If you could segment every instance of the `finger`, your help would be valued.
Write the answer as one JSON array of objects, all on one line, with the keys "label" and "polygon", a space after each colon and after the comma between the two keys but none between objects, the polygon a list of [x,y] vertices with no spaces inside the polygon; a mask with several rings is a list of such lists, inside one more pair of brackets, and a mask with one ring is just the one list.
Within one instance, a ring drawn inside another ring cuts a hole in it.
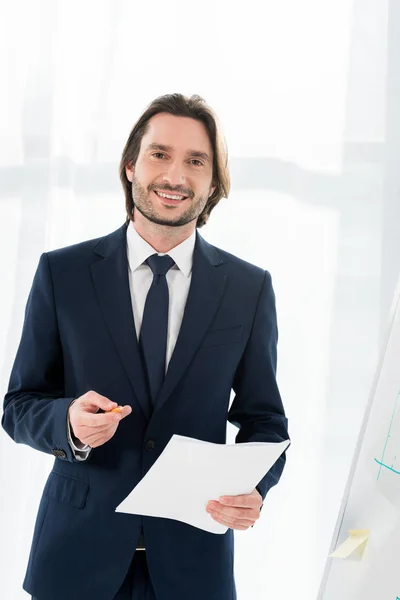
[{"label": "finger", "polygon": [[96,443],[98,446],[98,442],[104,443],[113,437],[115,431],[106,430],[108,431],[104,431],[99,434],[93,434],[85,438],[85,443],[91,447],[95,447]]},{"label": "finger", "polygon": [[207,505],[206,509],[214,510],[224,514],[241,516],[245,518],[245,515],[249,513],[249,511],[255,511],[255,506],[249,507],[244,507],[230,506],[222,504],[216,501],[210,501]]},{"label": "finger", "polygon": [[248,526],[244,525],[240,522],[235,522],[234,520],[224,517],[222,517],[218,515],[211,515],[214,520],[219,523],[229,528],[240,530],[244,530],[248,529]]},{"label": "finger", "polygon": [[218,499],[219,502],[224,505],[238,507],[245,507],[249,508],[258,505],[258,501],[255,497],[250,494],[244,494],[246,495],[230,496],[223,496]]},{"label": "finger", "polygon": [[116,430],[116,426],[113,426],[100,429],[96,429],[90,428],[79,431],[78,439],[83,443],[88,445],[93,446],[93,442],[101,437],[105,437],[107,436],[112,437]]},{"label": "finger", "polygon": [[102,436],[110,434],[113,436],[118,426],[117,422],[112,424],[110,425],[105,427],[99,428],[90,428],[86,429],[87,433],[85,437],[89,439],[90,438],[94,439],[98,436]]},{"label": "finger", "polygon": [[108,436],[106,436],[103,434],[104,435],[92,436],[92,441],[88,444],[93,448],[95,448],[104,444],[111,439],[112,435]]},{"label": "finger", "polygon": [[246,524],[253,524],[254,518],[254,514],[248,509],[243,509],[229,508],[225,507],[221,510],[217,509],[213,509],[210,513],[219,517],[230,520],[234,522],[236,521],[240,521]]},{"label": "finger", "polygon": [[96,428],[109,426],[113,424],[118,423],[121,419],[120,413],[97,413],[83,412],[77,416],[76,421],[76,426],[83,426]]},{"label": "finger", "polygon": [[108,398],[96,392],[88,392],[84,399],[83,404],[85,408],[93,407],[101,409],[107,411],[111,410],[117,406],[117,403],[112,401]]},{"label": "finger", "polygon": [[97,428],[82,426],[79,431],[80,437],[80,439],[85,438],[85,440],[88,439],[93,438],[96,436],[103,434],[103,433],[113,429],[115,430],[117,426],[115,423],[110,424],[112,425],[108,425],[101,427],[95,427]]},{"label": "finger", "polygon": [[77,421],[77,425],[92,427],[100,427],[109,425],[117,423],[121,420],[127,416],[132,413],[132,407],[129,405],[125,405],[120,411],[116,412],[111,411],[103,413],[98,413],[94,414],[90,412],[84,412]]},{"label": "finger", "polygon": [[115,414],[119,414],[120,418],[122,419],[129,415],[132,411],[132,407],[130,405],[126,405],[119,408],[121,409]]},{"label": "finger", "polygon": [[130,405],[125,405],[112,410],[105,413],[95,414],[89,413],[85,413],[81,426],[96,427],[96,429],[101,430],[102,428],[106,428],[114,425],[127,416],[132,413],[133,409]]}]

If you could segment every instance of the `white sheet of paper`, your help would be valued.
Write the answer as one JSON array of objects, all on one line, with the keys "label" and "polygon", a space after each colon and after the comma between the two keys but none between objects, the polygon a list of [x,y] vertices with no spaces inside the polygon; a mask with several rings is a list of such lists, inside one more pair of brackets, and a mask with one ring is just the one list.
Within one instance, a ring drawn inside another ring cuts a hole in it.
[{"label": "white sheet of paper", "polygon": [[212,533],[224,534],[229,528],[217,522],[206,511],[206,506],[209,500],[217,500],[221,496],[250,494],[258,483],[290,444],[289,440],[280,443],[252,442],[233,444],[218,444],[174,434],[158,459],[143,478],[115,510],[118,512],[175,519]]}]

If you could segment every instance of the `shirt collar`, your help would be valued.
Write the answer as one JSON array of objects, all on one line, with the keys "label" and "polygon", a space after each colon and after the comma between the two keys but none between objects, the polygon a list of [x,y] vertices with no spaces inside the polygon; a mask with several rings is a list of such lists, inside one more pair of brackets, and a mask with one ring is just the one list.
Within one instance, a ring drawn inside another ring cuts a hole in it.
[{"label": "shirt collar", "polygon": [[160,255],[167,254],[174,260],[176,265],[187,278],[191,274],[193,262],[193,256],[196,238],[196,230],[185,240],[166,253],[159,253],[145,240],[139,235],[134,226],[133,221],[130,221],[127,230],[127,249],[129,266],[132,272],[142,265],[149,257],[155,253]]}]

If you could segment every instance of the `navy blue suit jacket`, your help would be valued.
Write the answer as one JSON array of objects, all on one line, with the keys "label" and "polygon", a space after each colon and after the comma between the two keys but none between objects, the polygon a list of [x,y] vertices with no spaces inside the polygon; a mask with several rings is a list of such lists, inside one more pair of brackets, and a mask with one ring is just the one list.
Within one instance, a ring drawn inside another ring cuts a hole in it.
[{"label": "navy blue suit jacket", "polygon": [[[38,512],[28,565],[23,588],[41,600],[111,600],[127,574],[143,526],[150,575],[158,600],[234,600],[236,596],[234,576],[234,533],[231,528],[223,535],[212,534],[175,520],[116,513],[115,508],[127,496],[156,461],[174,433],[216,443],[225,444],[227,419],[238,428],[236,442],[287,440],[287,422],[275,378],[277,333],[274,294],[269,273],[207,243],[197,231],[191,284],[179,336],[153,414],[138,349],[129,288],[126,240],[126,224],[108,236],[42,254],[27,303],[23,330],[5,399],[2,426],[15,441],[55,456],[54,465],[46,483]],[[87,462],[76,461],[67,440],[67,415],[70,402],[91,389],[122,405],[131,404],[133,413],[121,421],[114,437],[108,443],[93,449]],[[286,460],[284,454],[257,485],[263,497],[280,478]],[[231,388],[236,395],[228,412]]]}]

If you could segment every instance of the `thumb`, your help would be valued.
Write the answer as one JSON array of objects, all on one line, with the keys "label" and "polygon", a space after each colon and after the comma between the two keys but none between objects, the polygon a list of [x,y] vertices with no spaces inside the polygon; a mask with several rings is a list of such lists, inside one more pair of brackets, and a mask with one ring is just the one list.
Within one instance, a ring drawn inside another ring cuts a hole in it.
[{"label": "thumb", "polygon": [[108,411],[116,407],[117,403],[112,401],[108,398],[94,392],[87,397],[87,401],[90,407],[101,409],[104,411]]}]

